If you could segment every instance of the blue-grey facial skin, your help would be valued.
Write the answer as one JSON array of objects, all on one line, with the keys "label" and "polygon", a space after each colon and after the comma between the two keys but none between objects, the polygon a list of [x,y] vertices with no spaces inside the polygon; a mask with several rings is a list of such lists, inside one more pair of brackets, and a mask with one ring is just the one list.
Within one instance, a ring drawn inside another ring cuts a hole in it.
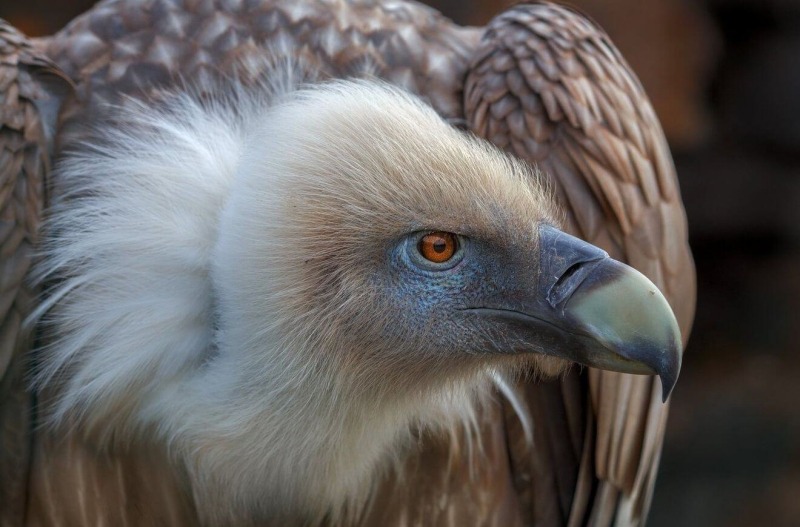
[{"label": "blue-grey facial skin", "polygon": [[610,258],[602,250],[544,224],[526,240],[500,243],[480,238],[459,237],[459,251],[447,262],[440,264],[429,263],[418,253],[417,244],[426,231],[412,233],[396,243],[387,253],[388,283],[383,284],[387,306],[395,317],[382,331],[387,341],[413,342],[420,356],[436,360],[457,356],[485,361],[498,356],[549,355],[603,369],[642,374],[657,374],[661,377],[666,397],[677,379],[682,351],[677,323],[666,301],[651,282],[635,270]]},{"label": "blue-grey facial skin", "polygon": [[417,245],[425,230],[406,237],[396,245],[389,255],[391,303],[402,322],[389,329],[416,328],[418,335],[404,338],[420,338],[426,351],[437,354],[464,354],[483,357],[487,353],[515,353],[524,341],[498,324],[469,312],[469,308],[480,306],[502,306],[512,309],[523,309],[525,298],[536,280],[537,264],[519,256],[535,254],[535,241],[532,236],[529,245],[505,247],[488,240],[460,237],[458,251],[450,261],[440,264],[427,263],[418,252]]}]

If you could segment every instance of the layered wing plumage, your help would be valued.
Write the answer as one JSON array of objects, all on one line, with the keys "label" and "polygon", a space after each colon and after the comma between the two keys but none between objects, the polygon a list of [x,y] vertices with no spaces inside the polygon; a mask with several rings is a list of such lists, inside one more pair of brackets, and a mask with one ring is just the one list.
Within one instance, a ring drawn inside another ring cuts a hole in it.
[{"label": "layered wing plumage", "polygon": [[422,96],[447,118],[463,119],[462,101],[459,95],[465,70],[480,34],[478,30],[456,26],[433,9],[415,2],[299,2],[280,0],[214,2],[207,0],[187,3],[150,0],[146,2],[123,0],[101,2],[90,11],[75,20],[61,32],[42,42],[42,48],[78,85],[78,102],[68,107],[62,117],[61,145],[69,142],[73,124],[91,119],[91,111],[104,103],[115,103],[124,95],[150,94],[186,82],[194,87],[215,83],[221,77],[234,78],[242,84],[259,77],[270,64],[267,56],[289,56],[321,78],[374,74]]},{"label": "layered wing plumage", "polygon": [[22,323],[34,306],[35,293],[24,280],[32,264],[33,254],[45,199],[45,181],[50,168],[50,141],[58,105],[69,89],[69,83],[52,62],[35,50],[27,38],[0,19],[0,481],[0,525],[17,524],[23,519],[29,465],[33,402],[24,382],[31,340]]},{"label": "layered wing plumage", "polygon": [[[695,283],[694,268],[687,241],[686,220],[668,147],[656,115],[639,82],[604,32],[588,19],[569,9],[551,4],[520,5],[498,16],[487,28],[467,74],[464,97],[467,122],[472,130],[503,148],[538,165],[553,180],[573,232],[643,272],[664,292],[675,312],[686,340],[693,320]],[[640,524],[644,521],[657,468],[668,407],[660,404],[658,381],[653,378],[589,370],[588,392],[571,376],[558,383],[543,383],[522,388],[535,420],[548,433],[516,455],[518,469],[534,480],[533,487],[547,491],[534,492],[528,501],[535,517],[546,524],[607,525],[616,519],[623,524]],[[556,495],[561,509],[549,512],[543,502]],[[550,468],[550,459],[561,460]]]}]

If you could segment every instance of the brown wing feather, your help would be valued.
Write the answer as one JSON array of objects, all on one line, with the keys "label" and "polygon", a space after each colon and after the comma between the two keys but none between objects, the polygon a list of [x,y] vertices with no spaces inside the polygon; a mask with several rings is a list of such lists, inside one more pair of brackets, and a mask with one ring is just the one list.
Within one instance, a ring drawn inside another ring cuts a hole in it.
[{"label": "brown wing feather", "polygon": [[[477,134],[538,165],[554,182],[572,231],[642,271],[662,289],[672,305],[686,340],[694,313],[694,269],[687,241],[686,221],[678,190],[675,172],[661,127],[638,81],[604,32],[577,12],[551,4],[519,5],[489,23],[465,82],[465,108],[468,124]],[[651,378],[590,370],[588,377],[588,393],[575,388],[577,373],[560,382],[528,386],[528,402],[561,397],[561,404],[575,408],[573,415],[583,414],[589,433],[577,442],[571,429],[558,430],[560,417],[533,414],[539,425],[559,433],[561,437],[535,442],[521,470],[536,473],[543,452],[559,441],[578,448],[551,472],[547,471],[532,486],[557,489],[563,505],[558,514],[543,515],[540,502],[529,502],[535,514],[549,525],[608,525],[615,520],[638,525],[644,521],[660,452],[668,406],[661,404],[659,383]]]},{"label": "brown wing feather", "polygon": [[0,482],[0,525],[19,525],[23,520],[30,455],[30,444],[32,399],[25,386],[26,351],[31,341],[21,325],[33,306],[33,293],[24,280],[33,258],[32,249],[36,239],[45,197],[45,178],[49,168],[48,127],[52,127],[58,101],[69,89],[68,82],[51,62],[35,52],[26,38],[0,18]]},{"label": "brown wing feather", "polygon": [[165,454],[152,444],[136,451],[114,452],[100,451],[78,437],[57,437],[40,433],[34,438],[25,526],[44,527],[59,525],[71,527],[104,525],[124,527],[133,526],[196,526],[200,524],[189,488],[185,483],[183,471],[176,470]]},{"label": "brown wing feather", "polygon": [[77,82],[79,96],[63,115],[60,144],[68,143],[80,132],[71,126],[91,119],[93,109],[106,102],[117,102],[122,95],[148,94],[184,82],[199,86],[226,76],[246,83],[245,74],[259,75],[267,64],[265,50],[291,54],[320,77],[351,75],[369,71],[423,96],[445,117],[455,119],[464,117],[460,93],[463,76],[479,34],[477,30],[458,27],[431,8],[414,2],[397,2],[390,5],[379,1],[339,2],[298,2],[294,0],[226,1],[199,0],[188,3],[147,0],[104,1],[74,21],[61,32],[43,42],[43,51]]}]

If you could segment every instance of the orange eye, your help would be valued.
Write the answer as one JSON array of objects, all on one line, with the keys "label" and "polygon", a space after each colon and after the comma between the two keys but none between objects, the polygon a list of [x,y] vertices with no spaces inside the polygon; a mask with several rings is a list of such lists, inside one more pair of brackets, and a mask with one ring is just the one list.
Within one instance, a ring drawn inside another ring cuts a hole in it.
[{"label": "orange eye", "polygon": [[444,263],[452,258],[458,248],[457,238],[455,234],[446,232],[437,231],[428,234],[422,237],[419,243],[418,248],[421,255],[426,259],[435,263]]}]

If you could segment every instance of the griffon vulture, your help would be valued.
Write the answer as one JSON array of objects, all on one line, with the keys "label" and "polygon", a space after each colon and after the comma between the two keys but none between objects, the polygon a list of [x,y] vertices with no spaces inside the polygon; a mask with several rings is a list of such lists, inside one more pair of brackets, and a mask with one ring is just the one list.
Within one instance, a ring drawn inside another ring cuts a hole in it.
[{"label": "griffon vulture", "polygon": [[676,381],[694,307],[694,273],[675,174],[663,134],[640,85],[603,31],[574,11],[550,4],[519,5],[502,13],[485,28],[460,28],[420,3],[375,1],[105,0],[52,37],[29,40],[7,25],[0,26],[0,185],[2,273],[0,277],[0,524],[12,525],[641,525],[647,517],[668,406],[662,403]]}]

